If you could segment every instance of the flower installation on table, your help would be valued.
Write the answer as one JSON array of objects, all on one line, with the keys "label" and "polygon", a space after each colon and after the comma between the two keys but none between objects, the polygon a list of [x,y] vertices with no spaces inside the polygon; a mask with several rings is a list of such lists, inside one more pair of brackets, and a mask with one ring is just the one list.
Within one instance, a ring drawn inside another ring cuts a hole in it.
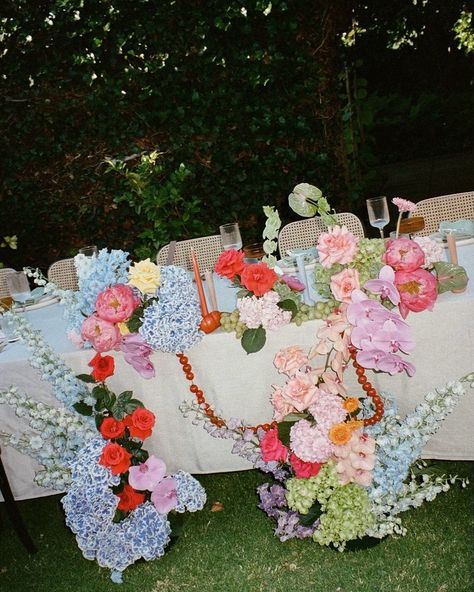
[{"label": "flower installation on table", "polygon": [[[367,371],[395,374],[405,372],[411,377],[416,369],[406,357],[416,346],[406,319],[410,312],[420,312],[433,307],[439,292],[468,282],[464,270],[440,261],[442,253],[437,244],[429,239],[412,240],[399,238],[385,242],[380,239],[360,239],[336,223],[320,236],[317,245],[319,261],[314,275],[318,292],[336,304],[317,332],[317,342],[308,353],[297,345],[285,348],[275,356],[274,366],[285,378],[284,384],[274,384],[271,396],[274,413],[271,423],[248,427],[239,419],[225,420],[216,413],[194,380],[189,388],[196,398],[194,403],[183,402],[180,410],[202,424],[212,436],[234,440],[233,452],[242,456],[264,471],[272,473],[276,481],[259,487],[260,507],[277,522],[275,534],[282,540],[311,537],[320,544],[333,546],[341,551],[363,538],[381,539],[388,535],[406,533],[398,514],[431,499],[457,481],[456,477],[436,476],[424,470],[420,456],[422,448],[465,392],[465,385],[474,383],[474,372],[426,395],[425,400],[403,419],[398,416],[395,400],[389,393],[378,393],[367,377]],[[229,277],[239,276],[242,284],[249,290],[239,254],[235,252],[227,256],[225,270]],[[345,375],[353,366],[361,392],[349,392]],[[262,268],[258,284],[271,289],[277,280]],[[188,358],[180,356],[181,364],[191,367]],[[401,211],[406,211],[406,199],[398,203]],[[308,212],[297,200],[298,209]],[[319,189],[311,194],[321,196]]]}]

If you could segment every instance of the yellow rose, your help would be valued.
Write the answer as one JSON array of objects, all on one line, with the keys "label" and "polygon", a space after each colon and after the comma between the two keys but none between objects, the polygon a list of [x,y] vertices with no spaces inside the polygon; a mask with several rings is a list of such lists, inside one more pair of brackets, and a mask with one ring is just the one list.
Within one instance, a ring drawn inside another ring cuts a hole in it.
[{"label": "yellow rose", "polygon": [[160,284],[160,270],[159,266],[152,262],[151,262],[149,258],[134,264],[129,269],[129,284],[139,289],[144,294],[155,294],[157,288]]}]

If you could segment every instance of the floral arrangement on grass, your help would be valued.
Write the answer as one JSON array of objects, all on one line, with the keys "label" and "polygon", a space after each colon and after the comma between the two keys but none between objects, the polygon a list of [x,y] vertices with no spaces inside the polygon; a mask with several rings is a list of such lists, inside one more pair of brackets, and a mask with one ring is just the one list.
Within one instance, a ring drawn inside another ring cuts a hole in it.
[{"label": "floral arrangement on grass", "polygon": [[[439,261],[441,253],[431,241],[359,239],[342,226],[333,224],[318,239],[319,262],[315,274],[318,291],[336,304],[317,333],[317,341],[308,353],[296,345],[279,351],[274,360],[275,367],[285,378],[284,383],[273,385],[271,400],[274,412],[272,422],[255,429],[246,427],[241,420],[223,421],[208,410],[209,405],[182,404],[182,412],[193,415],[213,436],[234,439],[233,452],[245,457],[256,467],[273,474],[276,482],[259,486],[260,507],[277,522],[276,534],[282,540],[311,537],[320,544],[333,546],[341,551],[358,539],[406,533],[398,513],[433,498],[456,481],[455,477],[434,476],[423,472],[419,459],[421,449],[465,392],[464,384],[474,382],[474,373],[426,395],[424,402],[402,420],[398,417],[394,399],[387,393],[378,393],[365,374],[367,370],[393,375],[404,372],[412,377],[416,369],[407,358],[416,346],[406,319],[409,313],[432,309],[439,292],[453,288],[453,280],[465,286],[467,278],[463,269]],[[345,374],[353,365],[362,394],[356,395],[350,391]],[[303,196],[292,197],[303,212],[301,201],[308,192],[307,186]]]},{"label": "floral arrangement on grass", "polygon": [[30,427],[21,434],[0,433],[0,441],[36,459],[43,466],[34,477],[39,485],[67,493],[62,500],[67,523],[76,536],[78,544],[87,559],[96,559],[100,566],[111,568],[113,581],[121,582],[123,570],[140,558],[151,560],[163,555],[178,522],[178,514],[202,509],[206,500],[205,490],[190,474],[180,471],[168,476],[165,463],[143,449],[143,441],[152,434],[156,416],[127,390],[117,395],[106,386],[106,379],[115,373],[114,357],[97,352],[90,361],[91,373],[75,376],[43,339],[41,332],[33,329],[25,317],[8,311],[3,315],[30,351],[30,364],[40,373],[41,379],[51,383],[54,396],[65,406],[56,407],[36,401],[12,387],[0,393],[0,404],[9,404]]}]

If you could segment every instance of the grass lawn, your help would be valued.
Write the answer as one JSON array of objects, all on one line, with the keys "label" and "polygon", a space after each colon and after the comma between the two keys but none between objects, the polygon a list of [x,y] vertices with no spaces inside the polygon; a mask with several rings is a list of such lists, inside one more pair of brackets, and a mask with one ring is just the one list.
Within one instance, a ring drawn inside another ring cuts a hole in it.
[{"label": "grass lawn", "polygon": [[[0,511],[0,590],[6,592],[118,592],[181,592],[196,591],[211,592],[258,591],[281,592],[302,591],[327,592],[472,592],[474,582],[472,566],[474,542],[473,515],[474,485],[464,489],[457,486],[421,507],[405,513],[402,518],[409,532],[405,537],[386,539],[375,547],[361,551],[340,553],[307,540],[297,540],[281,543],[273,534],[273,522],[257,507],[256,486],[267,479],[258,470],[232,473],[200,476],[199,480],[207,489],[208,501],[203,512],[187,515],[182,535],[163,558],[150,562],[139,562],[125,570],[123,585],[119,586],[109,580],[109,571],[83,558],[73,535],[65,525],[59,496],[19,502],[20,509],[39,551],[30,557],[17,538],[2,505]],[[440,462],[444,472],[466,476],[472,474],[473,462]],[[212,503],[219,501],[223,504],[223,511],[211,512]]]}]

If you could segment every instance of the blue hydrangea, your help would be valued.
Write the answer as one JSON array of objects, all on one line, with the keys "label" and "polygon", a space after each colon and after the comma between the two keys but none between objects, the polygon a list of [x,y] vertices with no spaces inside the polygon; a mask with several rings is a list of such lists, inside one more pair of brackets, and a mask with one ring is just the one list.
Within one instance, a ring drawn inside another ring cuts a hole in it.
[{"label": "blue hydrangea", "polygon": [[187,511],[195,512],[200,510],[203,508],[207,498],[205,490],[197,480],[189,474],[182,471],[179,471],[172,476],[176,479],[177,501],[176,511],[180,513]]},{"label": "blue hydrangea", "polygon": [[161,285],[157,292],[159,300],[146,308],[143,317],[143,323],[139,331],[151,348],[171,353],[176,353],[188,350],[202,339],[203,333],[198,329],[202,317],[198,297],[191,279],[185,270],[176,266],[164,266],[161,268],[160,279]]}]

